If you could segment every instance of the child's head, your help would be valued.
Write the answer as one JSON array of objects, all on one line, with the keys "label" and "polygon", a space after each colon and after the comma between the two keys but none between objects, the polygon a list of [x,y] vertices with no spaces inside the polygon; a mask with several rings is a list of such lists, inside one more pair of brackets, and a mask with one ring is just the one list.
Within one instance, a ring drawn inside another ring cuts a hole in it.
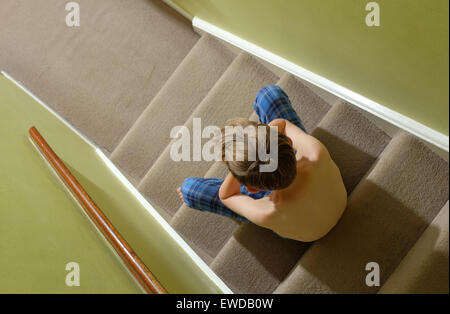
[{"label": "child's head", "polygon": [[[267,191],[287,188],[293,181],[296,176],[296,157],[289,138],[275,129],[265,124],[261,124],[244,118],[236,118],[229,121],[221,130],[222,158],[229,170],[240,183],[252,190],[263,190]],[[269,164],[270,160],[263,161],[257,149],[264,149],[264,153],[272,156],[273,152],[276,159],[276,168],[272,171],[261,171],[260,166]],[[270,141],[270,134],[276,137],[277,141]],[[271,147],[272,142],[276,143],[276,147]],[[258,141],[258,134],[261,136],[259,143]],[[233,132],[229,132],[232,127]]]}]

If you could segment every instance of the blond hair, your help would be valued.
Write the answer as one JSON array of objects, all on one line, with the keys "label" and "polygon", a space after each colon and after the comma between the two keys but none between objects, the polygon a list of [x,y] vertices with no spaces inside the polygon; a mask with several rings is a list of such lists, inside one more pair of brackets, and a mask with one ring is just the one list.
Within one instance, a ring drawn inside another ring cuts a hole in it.
[{"label": "blond hair", "polygon": [[[273,128],[265,124],[258,123],[244,118],[235,118],[228,121],[225,126],[221,129],[221,136],[222,160],[227,166],[229,170],[240,183],[246,186],[266,191],[283,189],[288,187],[293,181],[296,176],[296,159],[294,151],[288,138],[283,134],[278,132]],[[265,145],[266,153],[276,149],[278,165],[274,172],[264,172],[260,171],[260,166],[269,162],[263,161],[259,158],[258,153],[259,145]],[[271,132],[276,132],[278,142],[276,148],[270,147],[271,143],[270,136],[266,136]],[[265,143],[258,143],[258,134],[261,130],[265,131]],[[233,132],[227,132],[229,127],[233,127]]]}]

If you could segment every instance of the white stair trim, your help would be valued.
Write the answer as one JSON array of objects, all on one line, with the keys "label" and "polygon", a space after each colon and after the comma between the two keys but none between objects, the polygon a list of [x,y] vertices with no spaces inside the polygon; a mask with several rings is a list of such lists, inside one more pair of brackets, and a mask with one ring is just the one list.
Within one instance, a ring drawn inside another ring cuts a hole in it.
[{"label": "white stair trim", "polygon": [[193,27],[208,33],[245,51],[282,69],[329,92],[346,101],[402,129],[448,152],[449,150],[449,137],[418,122],[363,96],[344,87],[323,77],[305,69],[277,55],[220,28],[195,16],[192,21]]}]

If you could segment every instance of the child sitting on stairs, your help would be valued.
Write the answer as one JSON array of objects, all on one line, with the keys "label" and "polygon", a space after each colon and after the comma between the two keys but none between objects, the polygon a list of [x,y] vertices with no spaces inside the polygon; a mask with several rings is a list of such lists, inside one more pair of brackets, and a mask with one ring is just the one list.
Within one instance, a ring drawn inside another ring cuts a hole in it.
[{"label": "child sitting on stairs", "polygon": [[[230,127],[240,126],[245,130],[242,136],[227,134],[225,126],[221,133],[222,159],[230,171],[225,180],[213,178],[186,178],[178,190],[179,196],[190,208],[215,213],[258,225],[272,230],[280,236],[305,242],[314,241],[326,235],[336,224],[346,208],[347,195],[340,172],[324,145],[315,138],[307,134],[286,93],[279,86],[266,86],[258,93],[254,107],[261,123],[257,123],[243,118],[234,119],[226,124]],[[265,153],[275,151],[277,168],[269,172],[260,170],[268,164],[269,160],[263,161],[257,153],[260,146],[266,144]],[[277,141],[268,141],[268,134],[275,133]],[[263,132],[266,136],[262,143],[260,136]],[[270,143],[276,143],[277,147],[270,147]],[[245,139],[243,146],[238,146]],[[249,158],[256,155],[255,159]]]}]

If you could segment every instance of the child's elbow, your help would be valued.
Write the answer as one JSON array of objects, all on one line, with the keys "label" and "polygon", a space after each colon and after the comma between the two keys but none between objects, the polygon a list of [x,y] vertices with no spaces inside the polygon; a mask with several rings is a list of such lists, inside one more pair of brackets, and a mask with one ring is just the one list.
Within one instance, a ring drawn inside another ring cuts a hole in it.
[{"label": "child's elbow", "polygon": [[230,198],[231,197],[240,194],[239,192],[233,193],[233,192],[228,190],[227,188],[223,186],[223,183],[222,185],[219,189],[218,195],[220,200],[223,202]]},{"label": "child's elbow", "polygon": [[228,197],[226,194],[225,189],[221,187],[219,188],[219,192],[218,194],[220,201],[224,202]]},{"label": "child's elbow", "polygon": [[225,194],[221,186],[219,189],[219,199],[223,202],[225,199]]}]

